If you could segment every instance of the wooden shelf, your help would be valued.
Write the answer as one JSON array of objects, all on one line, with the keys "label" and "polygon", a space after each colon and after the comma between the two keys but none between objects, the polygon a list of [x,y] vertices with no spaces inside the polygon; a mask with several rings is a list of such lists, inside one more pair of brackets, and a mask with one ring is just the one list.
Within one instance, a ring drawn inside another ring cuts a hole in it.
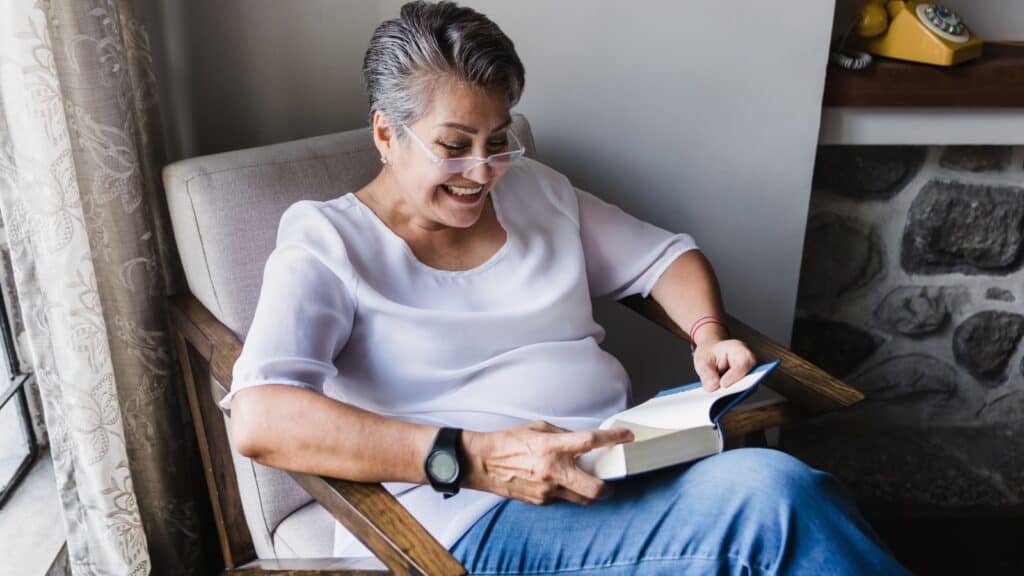
[{"label": "wooden shelf", "polygon": [[979,59],[951,67],[940,67],[899,61],[877,57],[869,68],[859,71],[851,71],[829,65],[826,77],[823,105],[827,107],[909,107],[1024,108],[1024,46],[986,44]]}]

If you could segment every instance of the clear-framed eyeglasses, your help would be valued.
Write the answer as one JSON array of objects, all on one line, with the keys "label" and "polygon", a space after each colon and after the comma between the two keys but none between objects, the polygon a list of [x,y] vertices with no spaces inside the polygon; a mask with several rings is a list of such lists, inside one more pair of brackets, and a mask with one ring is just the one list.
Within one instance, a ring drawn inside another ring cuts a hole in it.
[{"label": "clear-framed eyeglasses", "polygon": [[505,152],[491,155],[486,158],[476,157],[466,157],[440,158],[404,123],[401,125],[428,157],[435,166],[444,173],[455,174],[464,173],[480,165],[485,164],[496,170],[504,170],[516,162],[524,155],[525,151],[515,134],[509,129],[508,134],[515,147]]}]

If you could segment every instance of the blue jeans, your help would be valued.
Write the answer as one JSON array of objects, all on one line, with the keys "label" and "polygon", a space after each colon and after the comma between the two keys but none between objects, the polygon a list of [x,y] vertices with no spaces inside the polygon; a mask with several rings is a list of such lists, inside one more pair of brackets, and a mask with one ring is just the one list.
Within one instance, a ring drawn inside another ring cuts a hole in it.
[{"label": "blue jeans", "polygon": [[613,496],[584,507],[564,501],[540,507],[509,499],[488,512],[452,547],[452,554],[473,574],[659,575],[708,574],[868,574],[872,575],[907,574],[906,570],[890,555],[857,510],[842,486],[832,475],[813,469],[787,454],[769,449],[745,448],[725,452],[683,467],[675,467],[615,482]]}]

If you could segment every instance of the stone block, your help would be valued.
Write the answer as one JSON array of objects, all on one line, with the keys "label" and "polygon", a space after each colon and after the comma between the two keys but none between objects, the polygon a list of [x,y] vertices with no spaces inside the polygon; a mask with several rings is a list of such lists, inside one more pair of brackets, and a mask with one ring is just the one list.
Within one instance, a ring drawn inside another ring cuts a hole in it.
[{"label": "stone block", "polygon": [[801,308],[825,314],[834,307],[841,297],[866,286],[881,277],[886,261],[881,242],[875,229],[871,226],[851,218],[845,218],[834,213],[822,212],[811,217],[806,235],[798,297]]},{"label": "stone block", "polygon": [[976,417],[979,421],[987,423],[1004,422],[1024,422],[1024,386],[1019,385],[1015,387],[996,394],[991,398],[986,400],[984,404],[976,413]]},{"label": "stone block", "polygon": [[918,336],[935,332],[944,325],[949,316],[949,310],[941,290],[922,286],[900,286],[889,292],[875,310],[874,316],[885,327],[908,336]]},{"label": "stone block", "polygon": [[924,186],[912,203],[902,237],[901,263],[906,272],[927,274],[960,272],[970,274],[1006,274],[1020,268],[1021,245],[1024,240],[1024,189],[1016,187],[967,184],[953,181],[932,180]]},{"label": "stone block", "polygon": [[836,377],[843,377],[855,369],[862,361],[873,353],[882,343],[881,339],[865,331],[846,323],[817,317],[797,318],[794,324],[792,340],[792,350]]},{"label": "stone block", "polygon": [[947,169],[977,173],[984,172],[998,172],[1006,169],[1010,162],[1011,146],[947,146],[943,151],[939,161],[940,166]]},{"label": "stone block", "polygon": [[985,297],[990,300],[1009,302],[1015,302],[1015,296],[1011,291],[996,287],[989,287],[985,293]]},{"label": "stone block", "polygon": [[962,376],[956,367],[931,355],[919,353],[912,353],[886,358],[864,369],[854,376],[848,379],[849,383],[865,394],[867,399],[850,412],[851,417],[878,424],[905,425],[927,425],[938,419],[947,423],[967,423],[974,422],[975,413],[980,405],[980,390],[971,390],[975,385]]},{"label": "stone block", "polygon": [[818,150],[814,172],[814,189],[825,189],[837,194],[860,200],[884,200],[893,197],[915,176],[923,162],[926,149],[918,146],[820,146]]},{"label": "stone block", "polygon": [[1008,312],[984,311],[973,315],[965,320],[955,329],[953,339],[953,350],[956,361],[981,382],[989,386],[994,386],[1006,379],[1006,366],[1024,333],[1024,316]]}]

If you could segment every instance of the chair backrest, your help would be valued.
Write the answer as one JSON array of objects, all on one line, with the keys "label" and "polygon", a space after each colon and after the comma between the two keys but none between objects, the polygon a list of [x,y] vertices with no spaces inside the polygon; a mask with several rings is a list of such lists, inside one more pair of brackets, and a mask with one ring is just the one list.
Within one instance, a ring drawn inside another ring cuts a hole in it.
[{"label": "chair backrest", "polygon": [[[261,285],[264,265],[274,247],[279,219],[290,205],[301,200],[328,200],[359,189],[371,180],[380,168],[379,157],[369,130],[365,128],[284,143],[188,159],[166,166],[163,175],[170,215],[189,290],[221,322],[243,340],[252,320]],[[313,499],[285,473],[258,464],[232,451],[245,515],[259,558],[274,558],[272,535],[280,521]],[[515,113],[512,127],[530,157],[536,156],[532,133],[525,117]]]}]

